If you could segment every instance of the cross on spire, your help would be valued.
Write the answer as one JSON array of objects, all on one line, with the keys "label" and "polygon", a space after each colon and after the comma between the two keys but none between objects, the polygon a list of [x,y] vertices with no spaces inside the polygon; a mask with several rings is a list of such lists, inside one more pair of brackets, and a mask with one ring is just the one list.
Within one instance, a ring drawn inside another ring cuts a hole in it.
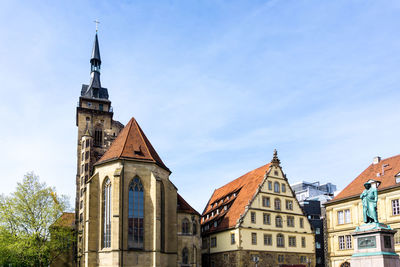
[{"label": "cross on spire", "polygon": [[100,22],[96,19],[97,20],[94,20],[95,25],[96,23],[96,34],[98,31],[98,24],[100,24]]}]

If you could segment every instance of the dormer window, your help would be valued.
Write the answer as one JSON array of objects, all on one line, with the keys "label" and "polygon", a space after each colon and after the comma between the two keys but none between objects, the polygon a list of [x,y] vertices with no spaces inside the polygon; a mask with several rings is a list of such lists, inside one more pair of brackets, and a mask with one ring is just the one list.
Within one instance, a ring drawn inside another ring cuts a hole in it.
[{"label": "dormer window", "polygon": [[227,205],[225,205],[224,208],[225,212],[227,209]]},{"label": "dormer window", "polygon": [[216,212],[217,216],[219,213],[219,209],[217,209]]},{"label": "dormer window", "polygon": [[214,216],[214,212],[212,212],[211,215],[212,218]]},{"label": "dormer window", "polygon": [[400,183],[400,171],[399,173],[395,175],[396,183]]},{"label": "dormer window", "polygon": [[228,195],[226,198],[227,202],[230,198]]},{"label": "dormer window", "polygon": [[208,213],[206,219],[208,220],[209,219],[209,215]]},{"label": "dormer window", "polygon": [[234,192],[233,197],[236,197],[238,195],[235,193]]}]

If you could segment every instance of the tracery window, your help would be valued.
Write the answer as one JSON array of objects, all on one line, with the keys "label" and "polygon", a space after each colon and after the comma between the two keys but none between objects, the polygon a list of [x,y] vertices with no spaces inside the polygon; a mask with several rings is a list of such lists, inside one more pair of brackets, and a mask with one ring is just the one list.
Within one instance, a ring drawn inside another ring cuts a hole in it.
[{"label": "tracery window", "polygon": [[144,197],[143,186],[141,181],[139,177],[135,177],[131,182],[129,186],[129,192],[128,196],[129,200],[128,213],[128,247],[130,248],[143,249],[144,237]]},{"label": "tracery window", "polygon": [[111,193],[112,185],[111,187],[111,182],[109,178],[106,178],[104,182],[103,195],[103,248],[107,248],[111,247]]}]

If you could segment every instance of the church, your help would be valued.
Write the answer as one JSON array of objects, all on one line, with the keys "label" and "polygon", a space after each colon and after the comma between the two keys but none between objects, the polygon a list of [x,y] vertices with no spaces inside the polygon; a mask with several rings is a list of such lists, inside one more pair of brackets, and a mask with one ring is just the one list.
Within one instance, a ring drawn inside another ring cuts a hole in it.
[{"label": "church", "polygon": [[200,214],[191,207],[177,192],[177,188],[169,179],[171,172],[163,162],[139,125],[137,121],[133,118],[125,125],[113,119],[113,111],[107,88],[102,87],[100,79],[101,60],[97,30],[96,33],[91,58],[91,75],[89,84],[82,87],[76,114],[76,124],[78,128],[75,218],[75,226],[77,237],[73,263],[56,263],[59,266],[201,266]]}]

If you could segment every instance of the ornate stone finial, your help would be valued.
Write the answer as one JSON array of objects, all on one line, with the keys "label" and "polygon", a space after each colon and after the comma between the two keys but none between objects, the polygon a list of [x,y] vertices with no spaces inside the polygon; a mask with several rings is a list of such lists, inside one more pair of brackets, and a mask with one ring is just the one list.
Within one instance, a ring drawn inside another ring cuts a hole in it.
[{"label": "ornate stone finial", "polygon": [[278,166],[280,165],[280,161],[277,154],[277,150],[275,149],[274,149],[273,157],[271,161],[272,165]]}]

